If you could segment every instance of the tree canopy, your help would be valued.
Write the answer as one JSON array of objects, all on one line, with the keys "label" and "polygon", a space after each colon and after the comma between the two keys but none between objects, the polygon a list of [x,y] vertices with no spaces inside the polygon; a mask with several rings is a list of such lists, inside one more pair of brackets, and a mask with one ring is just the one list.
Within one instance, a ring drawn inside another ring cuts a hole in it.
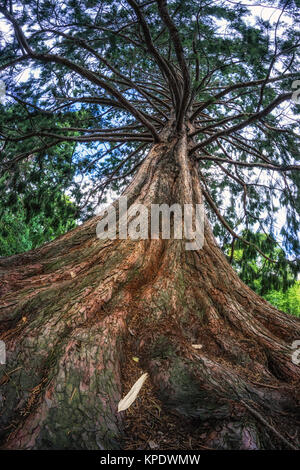
[{"label": "tree canopy", "polygon": [[[174,135],[188,130],[190,155],[198,169],[203,192],[216,235],[222,239],[224,245],[243,238],[247,246],[257,249],[263,256],[268,257],[253,239],[241,236],[257,231],[278,239],[290,263],[296,264],[299,256],[299,126],[295,117],[300,106],[293,99],[293,83],[299,76],[297,0],[255,2],[270,10],[269,19],[256,15],[250,3],[226,0],[208,1],[154,1],[74,0],[36,0],[14,1],[5,0],[1,3],[0,14],[2,24],[0,70],[7,89],[7,99],[2,107],[0,136],[2,191],[24,184],[32,178],[24,168],[33,158],[42,172],[44,166],[52,166],[62,177],[50,184],[69,189],[70,195],[75,197],[81,217],[87,217],[110,189],[118,190],[128,182],[145,157],[147,149],[153,144],[163,140],[163,130],[167,122],[174,118]],[[276,226],[276,215],[280,208],[284,208],[285,222],[280,230]]]}]

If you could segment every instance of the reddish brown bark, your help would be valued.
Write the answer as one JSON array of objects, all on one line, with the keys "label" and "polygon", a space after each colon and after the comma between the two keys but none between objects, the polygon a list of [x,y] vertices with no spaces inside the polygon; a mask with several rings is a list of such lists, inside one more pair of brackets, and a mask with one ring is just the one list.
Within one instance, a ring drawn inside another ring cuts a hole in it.
[{"label": "reddish brown bark", "polygon": [[[204,446],[225,449],[297,448],[297,428],[299,369],[291,360],[291,343],[300,337],[300,321],[277,310],[242,283],[217,246],[207,220],[205,226],[205,244],[200,251],[185,251],[185,240],[120,240],[100,241],[96,236],[97,217],[56,240],[34,251],[0,260],[1,288],[0,333],[7,346],[7,365],[1,368],[0,427],[3,449],[110,449],[122,447],[123,416],[117,413],[118,400],[129,390],[122,389],[128,356],[127,351],[139,357],[140,370],[149,372],[152,385],[165,410],[207,430]],[[185,136],[169,140],[166,133],[165,141],[154,146],[126,192],[129,203],[201,203],[201,191],[195,166],[188,156],[188,144]],[[194,349],[192,344],[202,344],[202,349]]]}]

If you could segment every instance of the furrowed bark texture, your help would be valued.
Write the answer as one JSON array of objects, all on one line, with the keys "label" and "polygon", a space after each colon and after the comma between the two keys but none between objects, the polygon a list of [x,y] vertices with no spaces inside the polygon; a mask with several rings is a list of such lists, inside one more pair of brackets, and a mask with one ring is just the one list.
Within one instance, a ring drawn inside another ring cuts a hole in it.
[{"label": "furrowed bark texture", "polygon": [[[34,251],[0,260],[1,290],[0,319],[0,338],[6,342],[8,363],[0,368],[0,431],[3,449],[117,449],[122,447],[123,424],[122,415],[117,413],[117,404],[127,391],[122,388],[122,369],[126,374],[127,348],[140,358],[141,373],[147,371],[158,396],[166,409],[208,429],[205,446],[222,449],[257,449],[298,447],[297,432],[299,369],[291,360],[291,343],[300,337],[299,321],[277,310],[242,283],[217,246],[207,220],[205,226],[205,242],[202,250],[185,251],[185,240],[99,240],[96,236],[96,227],[99,217],[95,217],[62,237]],[[201,203],[201,192],[196,167],[188,156],[186,135],[154,145],[133,181],[127,189],[128,205],[135,203],[152,204]],[[193,344],[202,344],[202,349],[194,349]]]}]

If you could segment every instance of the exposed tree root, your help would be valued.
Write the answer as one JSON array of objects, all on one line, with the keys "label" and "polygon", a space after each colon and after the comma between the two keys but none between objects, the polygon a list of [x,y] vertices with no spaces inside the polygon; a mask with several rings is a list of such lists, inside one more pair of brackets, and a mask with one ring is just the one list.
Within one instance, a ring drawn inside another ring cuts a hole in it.
[{"label": "exposed tree root", "polygon": [[[94,218],[73,231],[35,251],[0,260],[1,289],[0,336],[7,344],[7,364],[2,373],[0,403],[0,431],[3,448],[26,449],[109,449],[134,447],[130,435],[145,434],[146,446],[149,439],[143,430],[145,425],[134,412],[143,413],[150,427],[155,426],[155,443],[158,439],[160,413],[164,413],[162,429],[175,424],[174,439],[161,443],[162,447],[177,445],[181,435],[183,448],[258,449],[298,447],[297,437],[291,442],[290,435],[297,436],[299,408],[299,367],[291,362],[291,343],[300,337],[299,320],[278,311],[243,284],[232,269],[215,243],[208,222],[205,229],[205,244],[201,251],[186,251],[184,240],[123,240],[101,241],[96,238],[95,229],[98,218]],[[155,145],[127,191],[129,202],[158,203],[190,202],[198,203],[201,196],[197,176],[186,160],[187,152],[184,142]],[[126,418],[116,412],[118,403],[134,383],[131,354],[139,358],[138,370],[150,373],[149,391],[126,413]],[[147,400],[154,400],[155,413],[152,420]],[[192,344],[202,344],[202,349],[195,349]]]}]

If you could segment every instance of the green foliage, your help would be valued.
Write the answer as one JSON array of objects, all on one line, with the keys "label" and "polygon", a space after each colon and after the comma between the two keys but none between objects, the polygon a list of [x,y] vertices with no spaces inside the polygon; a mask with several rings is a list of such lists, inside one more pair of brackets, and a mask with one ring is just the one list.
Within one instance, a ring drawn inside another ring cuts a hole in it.
[{"label": "green foliage", "polygon": [[296,263],[292,263],[287,259],[287,255],[282,248],[278,246],[273,236],[260,233],[253,233],[244,229],[243,238],[250,242],[255,243],[260,249],[269,259],[264,258],[253,246],[248,246],[237,239],[233,245],[226,245],[224,248],[225,253],[242,280],[252,289],[267,300],[276,307],[288,313],[300,316],[300,284],[297,278],[299,267]]},{"label": "green foliage", "polygon": [[281,310],[286,312],[300,317],[300,281],[296,281],[295,284],[288,288],[286,292],[273,290],[264,295],[264,298],[277,308]]},{"label": "green foliage", "polygon": [[[52,201],[52,205],[48,207],[48,211],[41,209],[34,215],[29,215],[25,205],[19,196],[13,206],[4,208],[0,207],[2,213],[0,224],[0,256],[8,256],[35,248],[46,242],[51,240],[71,229],[77,225],[74,216],[76,208],[70,201],[68,197],[61,194],[59,198],[57,193]],[[70,215],[66,218],[66,214]]]},{"label": "green foliage", "polygon": [[[287,255],[283,249],[278,245],[274,237],[270,235],[259,233],[253,233],[248,230],[244,230],[242,234],[243,238],[254,245],[246,245],[240,240],[236,239],[233,246],[227,246],[225,250],[231,260],[233,266],[237,271],[242,280],[250,287],[261,295],[265,294],[272,289],[286,291],[294,282],[297,277],[299,267],[296,263],[292,263],[287,259]],[[255,244],[268,259],[264,258],[256,249]]]},{"label": "green foliage", "polygon": [[[64,142],[59,145],[54,146],[47,151],[33,153],[26,159],[14,160],[1,175],[0,180],[0,256],[7,256],[32,249],[64,233],[75,226],[78,213],[77,205],[71,200],[76,201],[76,194],[71,185],[75,174],[74,155],[74,143]],[[60,127],[65,119],[58,116],[48,116],[36,111],[30,116],[21,105],[17,104],[4,109],[0,116],[0,122],[1,126],[18,123],[21,132],[27,133],[34,120],[45,125],[45,123],[51,121],[51,125]],[[26,142],[15,142],[12,148],[15,154],[29,150]],[[1,157],[5,161],[6,155],[3,151]],[[72,197],[66,196],[68,192]]]}]

